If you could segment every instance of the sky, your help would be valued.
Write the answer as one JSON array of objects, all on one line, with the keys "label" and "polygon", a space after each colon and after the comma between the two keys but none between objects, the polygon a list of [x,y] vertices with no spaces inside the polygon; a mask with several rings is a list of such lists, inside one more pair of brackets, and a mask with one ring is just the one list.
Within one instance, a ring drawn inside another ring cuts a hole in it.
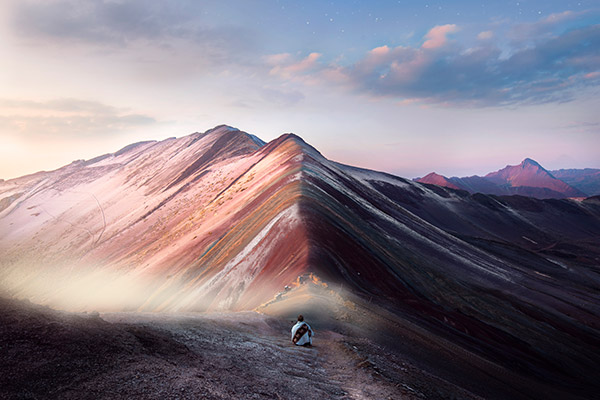
[{"label": "sky", "polygon": [[89,159],[141,140],[158,140],[201,132],[221,124],[230,125],[269,141],[286,132],[297,133],[331,160],[412,178],[434,171],[447,176],[481,175],[531,157],[547,169],[600,167],[600,1],[535,0],[509,1],[319,1],[249,0],[245,1],[71,0],[2,0],[0,10],[0,178],[8,179],[42,170],[53,170],[78,159]]}]

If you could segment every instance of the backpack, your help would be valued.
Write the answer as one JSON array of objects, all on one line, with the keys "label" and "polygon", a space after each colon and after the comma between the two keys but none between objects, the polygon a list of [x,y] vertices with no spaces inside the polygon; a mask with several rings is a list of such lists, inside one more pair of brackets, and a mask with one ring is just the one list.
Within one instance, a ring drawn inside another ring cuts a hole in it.
[{"label": "backpack", "polygon": [[297,330],[292,339],[292,341],[295,345],[309,330],[308,327],[306,324],[302,324]]}]

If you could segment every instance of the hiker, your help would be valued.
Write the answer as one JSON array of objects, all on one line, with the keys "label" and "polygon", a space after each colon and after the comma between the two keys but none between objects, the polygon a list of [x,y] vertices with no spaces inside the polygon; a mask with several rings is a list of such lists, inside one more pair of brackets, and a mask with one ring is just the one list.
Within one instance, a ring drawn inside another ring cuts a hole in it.
[{"label": "hiker", "polygon": [[314,333],[308,324],[304,322],[304,318],[301,314],[298,317],[298,322],[293,326],[291,330],[292,336],[292,342],[299,346],[308,346],[312,345],[312,336],[314,336]]}]

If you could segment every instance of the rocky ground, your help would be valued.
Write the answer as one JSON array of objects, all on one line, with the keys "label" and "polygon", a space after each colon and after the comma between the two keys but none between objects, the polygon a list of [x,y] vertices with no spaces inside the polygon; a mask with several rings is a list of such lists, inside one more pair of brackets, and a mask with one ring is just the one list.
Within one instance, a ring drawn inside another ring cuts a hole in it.
[{"label": "rocky ground", "polygon": [[1,299],[0,307],[0,399],[104,399],[133,398],[205,399],[385,399],[448,398],[477,398],[477,396],[432,376],[368,339],[348,336],[315,326],[316,334],[313,348],[295,347],[289,340],[290,321],[254,312],[200,314],[66,313],[20,301]]},{"label": "rocky ground", "polygon": [[[372,307],[370,313],[353,302],[345,310],[329,301],[329,319],[316,316],[308,320],[316,332],[313,347],[295,347],[290,340],[291,317],[277,314],[278,308],[266,308],[274,314],[254,312],[202,313],[69,313],[12,299],[0,298],[0,399],[339,399],[513,399],[582,398],[512,372],[404,321],[386,316],[385,310]],[[326,308],[313,297],[307,308]]]}]

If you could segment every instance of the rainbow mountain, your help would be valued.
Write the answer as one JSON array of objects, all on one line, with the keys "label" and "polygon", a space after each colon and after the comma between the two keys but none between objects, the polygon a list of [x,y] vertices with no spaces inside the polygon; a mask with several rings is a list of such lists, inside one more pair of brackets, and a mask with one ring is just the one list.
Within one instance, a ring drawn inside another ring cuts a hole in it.
[{"label": "rainbow mountain", "polygon": [[[0,182],[0,291],[7,295],[70,310],[109,310],[172,311],[258,310],[276,313],[286,301],[311,297],[303,288],[307,283],[326,291],[324,296],[351,296],[359,307],[388,315],[394,324],[417,326],[432,342],[453,344],[489,362],[547,383],[560,381],[565,394],[578,385],[586,390],[598,383],[586,372],[599,366],[600,330],[600,245],[600,199],[593,197],[580,201],[475,194],[412,181],[384,173],[347,166],[329,160],[295,134],[286,134],[268,143],[235,128],[220,126],[203,133],[159,141],[140,142],[90,160],[78,160],[60,169]],[[337,312],[328,300],[314,304],[328,314]]]}]

